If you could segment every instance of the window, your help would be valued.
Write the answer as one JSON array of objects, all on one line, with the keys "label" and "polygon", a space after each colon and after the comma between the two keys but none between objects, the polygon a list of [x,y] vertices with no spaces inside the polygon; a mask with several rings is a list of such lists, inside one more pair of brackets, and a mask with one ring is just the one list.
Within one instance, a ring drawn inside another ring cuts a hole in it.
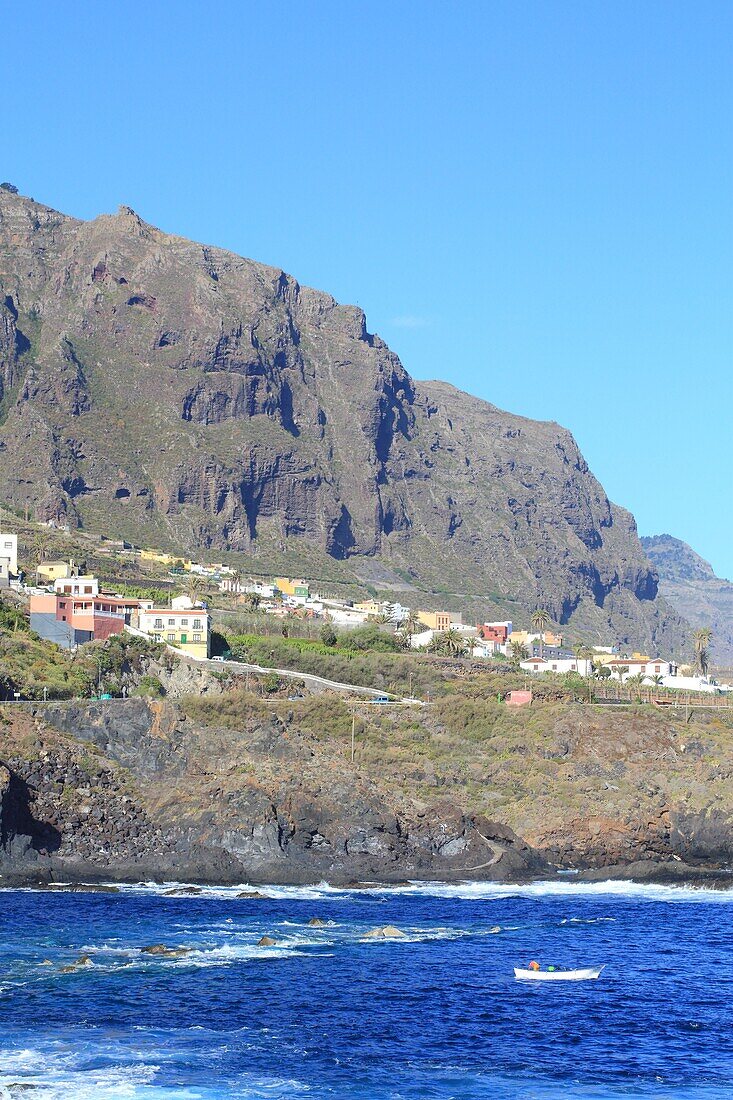
[{"label": "window", "polygon": [[202,638],[200,633],[194,633],[193,636],[193,642],[196,643],[201,643],[202,639]]},{"label": "window", "polygon": [[154,624],[154,629],[162,629],[163,627],[163,623],[162,618],[156,618]]},{"label": "window", "polygon": [[84,588],[84,594],[87,594],[91,595],[92,593],[92,586],[87,584]]},{"label": "window", "polygon": [[187,628],[188,624],[188,620],[187,618],[183,618],[181,621],[181,625],[182,627],[186,626]]},{"label": "window", "polygon": [[201,630],[203,629],[202,622],[200,619],[195,619],[193,623],[193,629],[196,630]]},{"label": "window", "polygon": [[66,607],[66,601],[61,601],[59,602],[59,606],[61,609],[65,609]]},{"label": "window", "polygon": [[170,643],[175,641],[175,633],[171,633],[173,632],[167,634],[167,639]]},{"label": "window", "polygon": [[174,618],[169,618],[168,621],[168,626],[175,626],[176,622]]}]

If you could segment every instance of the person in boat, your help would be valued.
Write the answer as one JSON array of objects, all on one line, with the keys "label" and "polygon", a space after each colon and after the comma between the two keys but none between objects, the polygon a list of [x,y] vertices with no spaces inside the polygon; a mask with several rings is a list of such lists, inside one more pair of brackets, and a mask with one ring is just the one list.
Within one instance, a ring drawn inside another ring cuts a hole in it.
[{"label": "person in boat", "polygon": [[532,971],[538,971],[541,969],[540,965],[536,960],[532,960],[529,964],[528,969]]}]

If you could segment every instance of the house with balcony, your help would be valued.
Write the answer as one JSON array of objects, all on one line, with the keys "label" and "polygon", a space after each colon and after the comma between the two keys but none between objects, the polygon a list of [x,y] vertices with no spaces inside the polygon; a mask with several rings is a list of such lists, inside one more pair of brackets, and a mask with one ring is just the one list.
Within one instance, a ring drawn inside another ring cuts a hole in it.
[{"label": "house with balcony", "polygon": [[30,628],[44,639],[54,642],[64,648],[72,648],[91,641],[104,640],[113,635],[121,634],[133,611],[137,611],[138,601],[105,595],[78,595],[54,592],[33,594],[30,598]]},{"label": "house with balcony", "polygon": [[206,609],[198,607],[163,608],[147,607],[140,607],[132,619],[132,625],[155,641],[173,646],[194,657],[207,658],[210,653],[210,616]]}]

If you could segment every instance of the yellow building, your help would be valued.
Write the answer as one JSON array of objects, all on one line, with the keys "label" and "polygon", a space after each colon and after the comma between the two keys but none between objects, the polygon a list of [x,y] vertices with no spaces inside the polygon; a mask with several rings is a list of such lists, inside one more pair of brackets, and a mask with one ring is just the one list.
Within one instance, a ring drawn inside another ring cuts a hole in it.
[{"label": "yellow building", "polygon": [[185,559],[180,556],[173,555],[152,549],[144,549],[140,551],[140,560],[155,562],[170,567],[180,563],[185,570],[190,571],[193,562],[189,559]]},{"label": "yellow building", "polygon": [[635,652],[630,657],[627,655],[620,655],[617,653],[612,654],[603,652],[593,654],[593,659],[596,664],[604,665],[625,660],[627,660],[634,664],[645,663],[652,661],[650,656]]},{"label": "yellow building", "polygon": [[63,561],[46,561],[39,564],[36,571],[40,583],[47,584],[52,583],[58,579],[67,578],[71,576],[71,568],[70,563]]},{"label": "yellow building", "polygon": [[[516,643],[529,648],[533,643],[539,643],[540,639],[540,632],[533,632],[525,630],[515,630],[508,636],[508,644]],[[563,635],[546,630],[543,635],[543,644],[550,647],[558,647],[562,646],[563,640]]]},{"label": "yellow building", "polygon": [[462,620],[461,615],[455,613],[444,611],[426,611],[421,610],[417,611],[417,619],[429,629],[439,632],[443,632],[449,630],[452,624],[460,625]]},{"label": "yellow building", "polygon": [[209,656],[210,648],[210,617],[206,610],[199,608],[182,609],[166,608],[145,609],[141,608],[133,618],[133,625],[156,641],[171,645],[194,657],[205,658]]},{"label": "yellow building", "polygon": [[384,605],[373,600],[368,600],[354,605],[354,609],[362,612],[368,615],[372,615],[376,616],[381,614],[384,609]]},{"label": "yellow building", "polygon": [[274,583],[278,590],[285,596],[309,598],[310,594],[309,586],[307,582],[301,579],[292,579],[284,577],[275,577]]}]

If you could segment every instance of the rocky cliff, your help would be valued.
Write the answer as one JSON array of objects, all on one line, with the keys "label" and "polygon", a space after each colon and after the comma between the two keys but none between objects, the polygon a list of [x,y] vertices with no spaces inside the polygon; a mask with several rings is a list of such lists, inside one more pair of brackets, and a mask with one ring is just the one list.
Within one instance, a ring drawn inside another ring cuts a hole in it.
[{"label": "rocky cliff", "polygon": [[674,648],[683,624],[658,597],[657,575],[642,552],[632,515],[610,502],[566,429],[509,414],[440,382],[416,383],[379,336],[369,333],[363,312],[303,286],[280,270],[164,233],[126,209],[85,223],[0,189],[0,475],[5,498],[19,508],[30,502],[35,515],[182,549],[209,547],[239,552],[267,567],[271,553],[349,564],[350,577],[391,579],[473,601],[515,600],[515,608],[547,607],[555,620],[595,639],[609,634],[654,648]]},{"label": "rocky cliff", "polygon": [[227,882],[278,882],[429,879],[517,879],[572,868],[582,873],[665,878],[724,872],[733,857],[733,806],[729,779],[733,765],[733,732],[727,710],[692,717],[643,711],[543,703],[523,714],[498,705],[493,697],[449,696],[417,718],[398,709],[361,719],[355,763],[349,754],[350,711],[335,698],[267,701],[235,691],[219,699],[197,700],[194,706],[173,702],[60,703],[6,708],[0,732],[0,881],[171,880]]},{"label": "rocky cliff", "polygon": [[714,665],[730,669],[733,665],[733,582],[717,576],[710,564],[701,557],[687,543],[666,534],[641,538],[642,544],[648,557],[659,573],[661,592],[669,604],[695,628],[704,626],[711,627],[713,632],[711,652]]},{"label": "rocky cliff", "polygon": [[508,828],[445,800],[419,809],[381,787],[357,766],[345,764],[340,747],[326,744],[292,718],[243,713],[240,729],[206,728],[190,721],[177,705],[131,701],[104,706],[79,704],[50,705],[29,713],[15,711],[0,735],[0,876],[3,882],[63,879],[182,880],[225,882],[295,882],[328,880],[478,877],[504,879],[542,871],[547,863]]}]

